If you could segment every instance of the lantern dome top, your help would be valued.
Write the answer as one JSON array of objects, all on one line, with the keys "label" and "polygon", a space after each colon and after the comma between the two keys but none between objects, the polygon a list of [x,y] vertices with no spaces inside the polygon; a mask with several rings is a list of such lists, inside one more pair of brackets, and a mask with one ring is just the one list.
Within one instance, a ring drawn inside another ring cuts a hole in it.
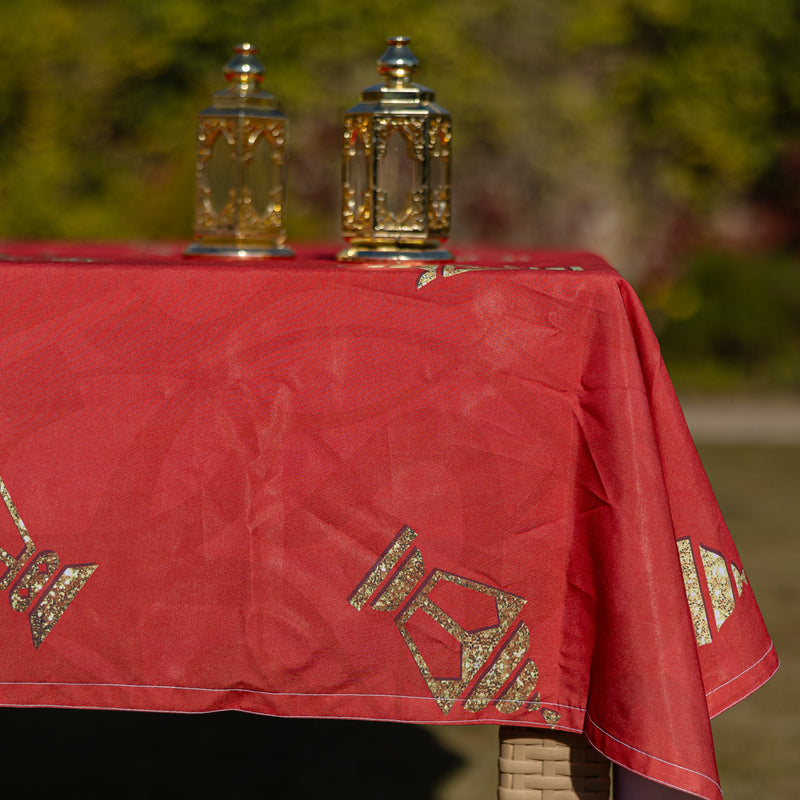
[{"label": "lantern dome top", "polygon": [[225,64],[223,71],[227,84],[225,89],[214,94],[214,105],[202,113],[206,115],[221,113],[221,109],[238,109],[237,114],[247,109],[248,113],[274,112],[277,108],[277,99],[270,93],[262,90],[261,86],[264,75],[264,67],[258,56],[259,48],[250,43],[241,43],[233,47],[233,57]]},{"label": "lantern dome top", "polygon": [[233,47],[234,54],[223,69],[224,76],[228,84],[228,91],[242,96],[258,94],[264,75],[264,67],[258,56],[259,48],[249,43],[241,43]]},{"label": "lantern dome top", "polygon": [[378,73],[384,78],[384,82],[368,87],[361,92],[362,103],[347,112],[374,113],[377,109],[404,106],[422,108],[434,113],[447,113],[445,110],[433,105],[434,93],[430,88],[412,82],[420,63],[409,48],[410,38],[399,35],[387,38],[387,48],[377,62]]},{"label": "lantern dome top", "polygon": [[394,86],[408,86],[418,70],[419,62],[408,46],[410,39],[404,35],[387,38],[388,47],[377,63],[378,71],[385,79],[387,85]]}]

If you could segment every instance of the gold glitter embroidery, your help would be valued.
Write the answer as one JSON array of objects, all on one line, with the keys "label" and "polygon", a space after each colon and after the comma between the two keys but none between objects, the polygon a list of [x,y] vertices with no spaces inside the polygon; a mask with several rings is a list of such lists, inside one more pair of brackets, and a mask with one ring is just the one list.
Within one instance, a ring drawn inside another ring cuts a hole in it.
[{"label": "gold glitter embroidery", "polygon": [[[370,607],[380,611],[400,610],[394,621],[434,699],[444,714],[448,714],[457,701],[472,686],[464,701],[464,709],[475,713],[485,708],[493,698],[497,709],[506,714],[521,710],[540,713],[549,726],[554,728],[562,716],[552,709],[542,708],[541,695],[535,691],[539,676],[537,665],[527,655],[530,643],[530,633],[526,623],[517,620],[526,602],[523,598],[488,585],[434,568],[422,585],[416,588],[424,573],[425,567],[422,555],[416,547],[408,553],[417,534],[405,525],[347,600],[359,611],[374,596]],[[493,606],[490,618],[498,620],[495,624],[468,630],[456,621],[430,594],[443,581],[492,598]],[[435,676],[431,664],[447,674]]]},{"label": "gold glitter embroidery", "polygon": [[62,569],[49,590],[34,607],[30,615],[30,625],[34,646],[38,648],[83,587],[98,565],[94,564],[85,564],[81,565],[70,565]]},{"label": "gold glitter embroidery", "polygon": [[449,277],[480,269],[480,267],[467,265],[447,264],[442,267],[442,277]]},{"label": "gold glitter embroidery", "polygon": [[33,638],[33,646],[37,648],[54,627],[75,597],[97,568],[98,564],[69,564],[60,571],[45,595],[33,607],[28,617]]},{"label": "gold glitter embroidery", "polygon": [[411,592],[424,574],[424,561],[418,549],[414,548],[410,556],[387,586],[371,604],[375,610],[384,611],[393,611],[397,609]]},{"label": "gold glitter embroidery", "polygon": [[735,604],[733,589],[724,557],[719,553],[708,549],[700,545],[701,558],[717,627],[719,629],[733,612]]},{"label": "gold glitter embroidery", "polygon": [[417,535],[409,526],[404,526],[399,532],[382,556],[349,597],[347,601],[359,611],[382,582],[386,579],[391,571],[402,558]]},{"label": "gold glitter embroidery", "polygon": [[741,597],[744,590],[744,586],[748,584],[748,581],[745,573],[737,568],[735,564],[731,563],[731,567],[733,574],[738,596]]},{"label": "gold glitter embroidery", "polygon": [[4,483],[0,477],[0,493],[23,543],[23,548],[16,557],[10,554],[0,547],[0,562],[8,568],[0,575],[0,590],[8,588],[22,568],[35,551],[35,546],[22,520]]},{"label": "gold glitter embroidery", "polygon": [[711,643],[712,639],[704,600],[690,540],[685,538],[677,541],[685,590],[691,614],[692,622],[697,642],[700,646]]},{"label": "gold glitter embroidery", "polygon": [[[51,631],[96,568],[97,564],[69,565],[63,568],[44,595],[39,597],[58,568],[60,560],[56,553],[48,550],[38,554],[12,586],[9,598],[10,605],[14,610],[24,613],[30,609],[28,616],[34,645],[37,649]],[[15,558],[0,547],[0,560],[7,568],[0,578],[0,589],[6,589],[22,569],[30,557],[35,555],[35,547],[4,483],[0,477],[0,494],[23,541],[23,551]]]},{"label": "gold glitter embroidery", "polygon": [[[482,266],[475,264],[455,263],[441,265],[441,277],[447,278],[470,272],[500,271],[523,270],[530,271],[581,272],[585,271],[582,267],[575,265],[566,266],[556,265],[542,267],[538,266],[530,266],[519,262],[530,260],[525,257],[516,258],[512,255],[509,260],[513,259],[514,263],[504,263],[499,266]],[[420,268],[424,270],[417,278],[416,288],[420,289],[429,284],[439,276],[438,267],[425,266]]]},{"label": "gold glitter embroidery", "polygon": [[425,269],[417,278],[416,287],[418,290],[423,288],[437,278],[437,267]]},{"label": "gold glitter embroidery", "polygon": [[[534,661],[527,659],[506,691],[501,694],[495,702],[495,706],[501,713],[508,714],[518,711],[533,694],[538,680],[538,669]],[[538,702],[534,699],[534,710],[538,710],[539,706]]]},{"label": "gold glitter embroidery", "polygon": [[[447,714],[456,700],[488,660],[492,653],[523,608],[525,600],[519,597],[471,580],[436,569],[431,574],[413,599],[395,620],[397,626],[438,705]],[[424,612],[454,638],[461,648],[461,668],[459,678],[438,678],[433,675],[423,655],[408,630],[408,622],[416,611]],[[465,588],[486,594],[494,599],[498,621],[497,625],[474,632],[467,631],[428,596],[440,580],[448,581]]]},{"label": "gold glitter embroidery", "polygon": [[59,559],[56,553],[52,551],[42,551],[36,557],[12,588],[9,599],[12,608],[19,612],[26,612],[30,606],[57,570],[59,565]]},{"label": "gold glitter embroidery", "polygon": [[548,708],[543,708],[540,692],[533,694],[538,678],[538,668],[529,658],[517,674],[509,688],[495,700],[495,706],[501,713],[508,714],[519,710],[524,706],[528,706],[527,710],[540,712],[546,723],[552,728],[556,726],[561,717],[560,713]]},{"label": "gold glitter embroidery", "polygon": [[463,707],[470,711],[479,711],[486,707],[492,698],[508,680],[526,654],[530,643],[529,629],[521,622],[509,640],[467,697]]},{"label": "gold glitter embroidery", "polygon": [[561,718],[561,714],[551,709],[543,708],[541,713],[546,722],[551,728],[555,728]]}]

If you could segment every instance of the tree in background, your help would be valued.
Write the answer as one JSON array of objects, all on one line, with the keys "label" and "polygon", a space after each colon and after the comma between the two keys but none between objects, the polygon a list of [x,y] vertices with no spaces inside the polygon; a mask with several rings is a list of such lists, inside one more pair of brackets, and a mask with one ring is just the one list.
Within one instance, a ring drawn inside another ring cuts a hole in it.
[{"label": "tree in background", "polygon": [[[798,208],[796,184],[784,178],[800,143],[800,8],[796,0],[496,0],[492,5],[476,0],[408,0],[399,8],[385,0],[290,0],[221,4],[213,0],[114,0],[29,0],[0,8],[0,26],[6,33],[0,59],[0,236],[22,238],[189,238],[193,200],[195,115],[223,85],[221,69],[236,41],[257,43],[266,67],[265,88],[277,95],[290,120],[288,228],[290,239],[338,237],[341,117],[362,88],[378,80],[374,65],[387,35],[407,33],[421,62],[419,81],[432,87],[454,118],[454,241],[471,237],[519,243],[587,247],[604,253],[628,276],[638,280],[662,268],[685,244],[686,231],[721,231],[735,209],[753,209],[753,199],[794,223]],[[782,244],[791,244],[793,226],[784,224]]]}]

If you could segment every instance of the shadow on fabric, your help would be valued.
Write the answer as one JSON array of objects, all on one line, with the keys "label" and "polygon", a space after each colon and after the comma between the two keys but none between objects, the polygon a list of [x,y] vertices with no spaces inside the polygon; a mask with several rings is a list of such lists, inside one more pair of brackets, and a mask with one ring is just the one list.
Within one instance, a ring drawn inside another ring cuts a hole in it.
[{"label": "shadow on fabric", "polygon": [[125,798],[172,793],[191,798],[321,797],[354,800],[433,800],[437,785],[461,764],[461,758],[445,750],[427,730],[418,726],[376,722],[278,719],[236,712],[190,715],[131,712],[1,708],[0,726],[5,776],[2,781],[5,797],[24,797],[37,786],[51,796],[91,798]]}]

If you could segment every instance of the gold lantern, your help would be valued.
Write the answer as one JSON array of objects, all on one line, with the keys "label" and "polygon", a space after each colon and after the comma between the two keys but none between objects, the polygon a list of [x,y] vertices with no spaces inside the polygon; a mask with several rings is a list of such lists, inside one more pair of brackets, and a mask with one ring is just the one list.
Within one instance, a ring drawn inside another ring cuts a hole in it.
[{"label": "gold lantern", "polygon": [[337,256],[342,261],[365,261],[449,260],[453,257],[441,246],[449,234],[450,216],[451,117],[446,110],[434,103],[432,90],[411,82],[420,64],[408,46],[410,40],[402,35],[387,39],[388,47],[376,65],[385,82],[366,88],[361,94],[361,102],[345,113],[344,122],[342,234],[349,246]]},{"label": "gold lantern", "polygon": [[227,257],[292,257],[293,253],[285,244],[286,238],[284,218],[286,187],[286,118],[279,112],[274,95],[261,91],[264,69],[253,45],[245,43],[234,47],[234,56],[223,69],[228,88],[214,94],[213,105],[198,114],[196,151],[196,187],[194,225],[194,242],[186,251],[187,255]]}]

